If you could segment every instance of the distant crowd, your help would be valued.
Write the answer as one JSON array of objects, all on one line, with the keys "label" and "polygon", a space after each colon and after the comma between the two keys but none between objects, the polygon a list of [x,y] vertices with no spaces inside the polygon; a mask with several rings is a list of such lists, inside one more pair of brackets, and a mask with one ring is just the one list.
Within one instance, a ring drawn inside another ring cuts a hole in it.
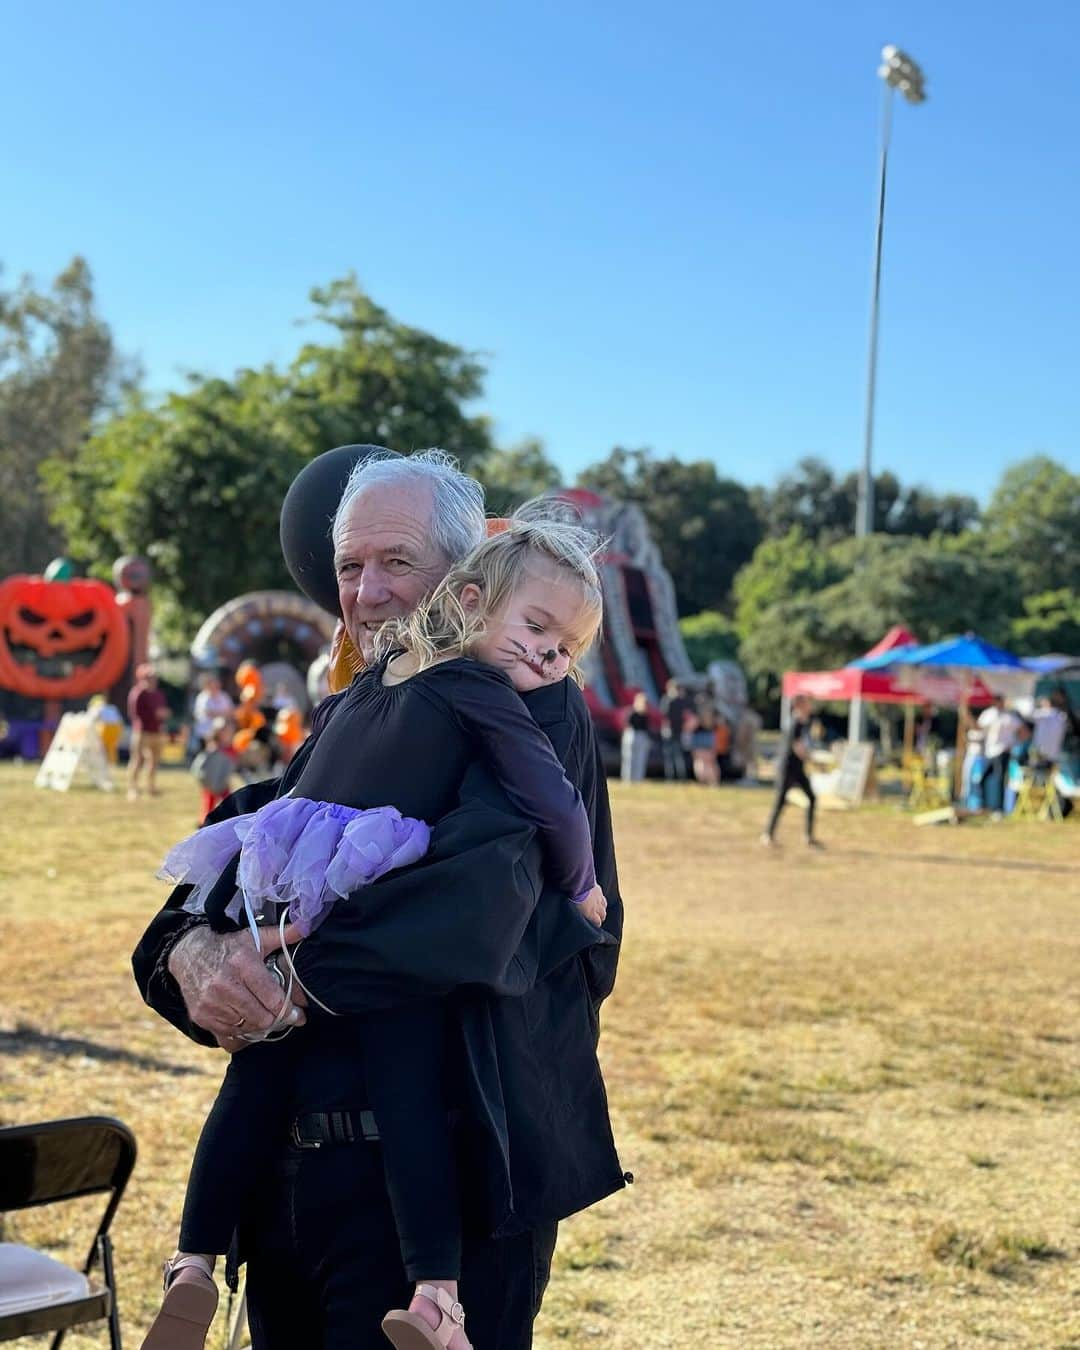
[{"label": "distant crowd", "polygon": [[637,693],[628,715],[621,743],[621,778],[630,783],[644,780],[652,757],[659,750],[664,778],[670,781],[694,780],[708,786],[754,774],[757,755],[756,741],[762,720],[751,710],[741,708],[736,712],[725,706],[710,683],[696,684],[670,679],[656,709],[652,709],[644,692]]},{"label": "distant crowd", "polygon": [[[212,673],[202,676],[190,710],[190,722],[181,724],[182,751],[202,792],[202,814],[204,818],[231,792],[235,779],[254,781],[282,773],[308,732],[297,697],[282,683],[267,693],[258,667],[246,661],[236,670],[237,699],[228,693],[218,675]],[[157,774],[167,740],[171,712],[153,664],[140,665],[127,701],[128,746],[127,799],[158,795]],[[89,701],[88,712],[98,730],[109,762],[117,763],[124,736],[125,720],[121,711],[99,694]]]},{"label": "distant crowd", "polygon": [[[1027,700],[1011,705],[1002,697],[996,697],[991,705],[980,713],[968,729],[962,775],[962,799],[969,808],[1008,815],[1015,807],[1026,774],[1037,776],[1062,771],[1072,780],[1080,776],[1080,715],[1070,705],[1064,690],[1056,690],[1030,704]],[[918,729],[916,745],[924,744],[928,729],[924,724]]]}]

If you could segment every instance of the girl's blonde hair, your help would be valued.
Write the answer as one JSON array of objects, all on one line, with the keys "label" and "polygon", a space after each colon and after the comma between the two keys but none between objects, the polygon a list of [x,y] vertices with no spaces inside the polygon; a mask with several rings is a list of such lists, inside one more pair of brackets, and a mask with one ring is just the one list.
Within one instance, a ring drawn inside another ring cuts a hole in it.
[{"label": "girl's blonde hair", "polygon": [[[573,507],[554,498],[538,498],[524,504],[509,518],[504,529],[485,540],[453,566],[431,595],[408,617],[388,623],[376,637],[376,655],[402,647],[416,655],[421,670],[448,656],[468,655],[486,633],[490,619],[501,612],[521,583],[540,566],[567,573],[580,585],[582,601],[581,627],[573,635],[571,675],[580,682],[578,663],[596,637],[602,621],[602,590],[595,560],[602,546],[600,538],[582,525]],[[472,584],[480,593],[480,602],[474,609],[465,609],[461,593]]]}]

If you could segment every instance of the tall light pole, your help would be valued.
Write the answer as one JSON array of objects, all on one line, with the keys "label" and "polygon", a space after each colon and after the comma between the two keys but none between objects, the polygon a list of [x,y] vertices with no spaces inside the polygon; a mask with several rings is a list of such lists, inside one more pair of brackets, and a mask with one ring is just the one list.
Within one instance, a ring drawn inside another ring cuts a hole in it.
[{"label": "tall light pole", "polygon": [[894,45],[887,45],[882,50],[878,75],[884,81],[873,282],[870,322],[863,456],[859,479],[856,518],[856,538],[873,533],[874,511],[874,486],[872,463],[880,287],[888,152],[891,129],[892,107],[895,91],[899,90],[909,103],[918,104],[926,99],[923,73],[917,63]]},{"label": "tall light pole", "polygon": [[[883,95],[873,282],[870,318],[863,456],[858,481],[855,533],[858,539],[873,534],[874,516],[874,483],[872,465],[880,288],[888,153],[895,91],[899,90],[909,103],[918,104],[926,99],[924,77],[918,63],[892,44],[883,47],[877,75],[884,81]],[[861,741],[865,735],[865,721],[862,700],[857,698],[852,701],[849,712],[848,741]]]}]

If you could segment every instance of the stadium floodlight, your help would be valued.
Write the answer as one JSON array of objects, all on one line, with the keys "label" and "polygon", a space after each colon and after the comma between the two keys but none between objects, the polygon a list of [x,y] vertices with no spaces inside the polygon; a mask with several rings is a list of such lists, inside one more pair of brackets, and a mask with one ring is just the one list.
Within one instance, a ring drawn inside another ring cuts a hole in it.
[{"label": "stadium floodlight", "polygon": [[[874,513],[874,484],[872,466],[880,289],[887,167],[894,95],[898,90],[909,103],[916,105],[926,100],[924,75],[919,65],[901,49],[891,44],[883,47],[877,74],[884,81],[873,281],[869,334],[869,343],[862,466],[859,473],[855,528],[856,537],[860,538],[873,533]],[[854,699],[851,705],[849,720],[849,739],[856,742],[863,738],[865,724],[861,699]]]},{"label": "stadium floodlight", "polygon": [[863,458],[859,479],[855,528],[857,538],[872,533],[874,512],[872,463],[881,268],[888,154],[890,137],[892,104],[895,91],[899,90],[906,100],[914,105],[926,100],[924,73],[914,60],[895,45],[886,45],[882,50],[878,73],[885,85],[883,102],[873,282],[870,323]]}]

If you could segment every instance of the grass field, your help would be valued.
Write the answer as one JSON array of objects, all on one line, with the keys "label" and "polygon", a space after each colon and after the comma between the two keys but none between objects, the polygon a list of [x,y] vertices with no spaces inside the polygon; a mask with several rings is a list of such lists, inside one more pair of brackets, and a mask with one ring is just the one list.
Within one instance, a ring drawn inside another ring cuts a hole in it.
[{"label": "grass field", "polygon": [[[536,1342],[540,1350],[562,1347],[932,1347],[1003,1345],[1080,1350],[1080,825],[968,823],[958,829],[918,830],[892,806],[823,816],[824,854],[801,849],[794,811],[781,827],[782,851],[767,855],[757,846],[765,793],[652,785],[612,791],[628,927],[618,987],[605,1009],[602,1052],[621,1155],[637,1184],[564,1225]],[[188,1044],[141,1006],[130,979],[128,953],[164,890],[150,875],[165,846],[194,824],[195,789],[183,774],[166,774],[162,799],[134,804],[82,789],[66,796],[33,791],[30,770],[0,767],[0,898],[5,968],[0,1005],[4,1122],[90,1112],[116,1113],[136,1130],[141,1156],[116,1228],[125,1336],[136,1347],[156,1301],[158,1262],[172,1241],[190,1149],[221,1072],[217,1058]],[[6,1235],[49,1240],[61,1254],[74,1233],[66,1212],[15,1215]],[[69,1339],[73,1347],[104,1343],[100,1336]]]}]

